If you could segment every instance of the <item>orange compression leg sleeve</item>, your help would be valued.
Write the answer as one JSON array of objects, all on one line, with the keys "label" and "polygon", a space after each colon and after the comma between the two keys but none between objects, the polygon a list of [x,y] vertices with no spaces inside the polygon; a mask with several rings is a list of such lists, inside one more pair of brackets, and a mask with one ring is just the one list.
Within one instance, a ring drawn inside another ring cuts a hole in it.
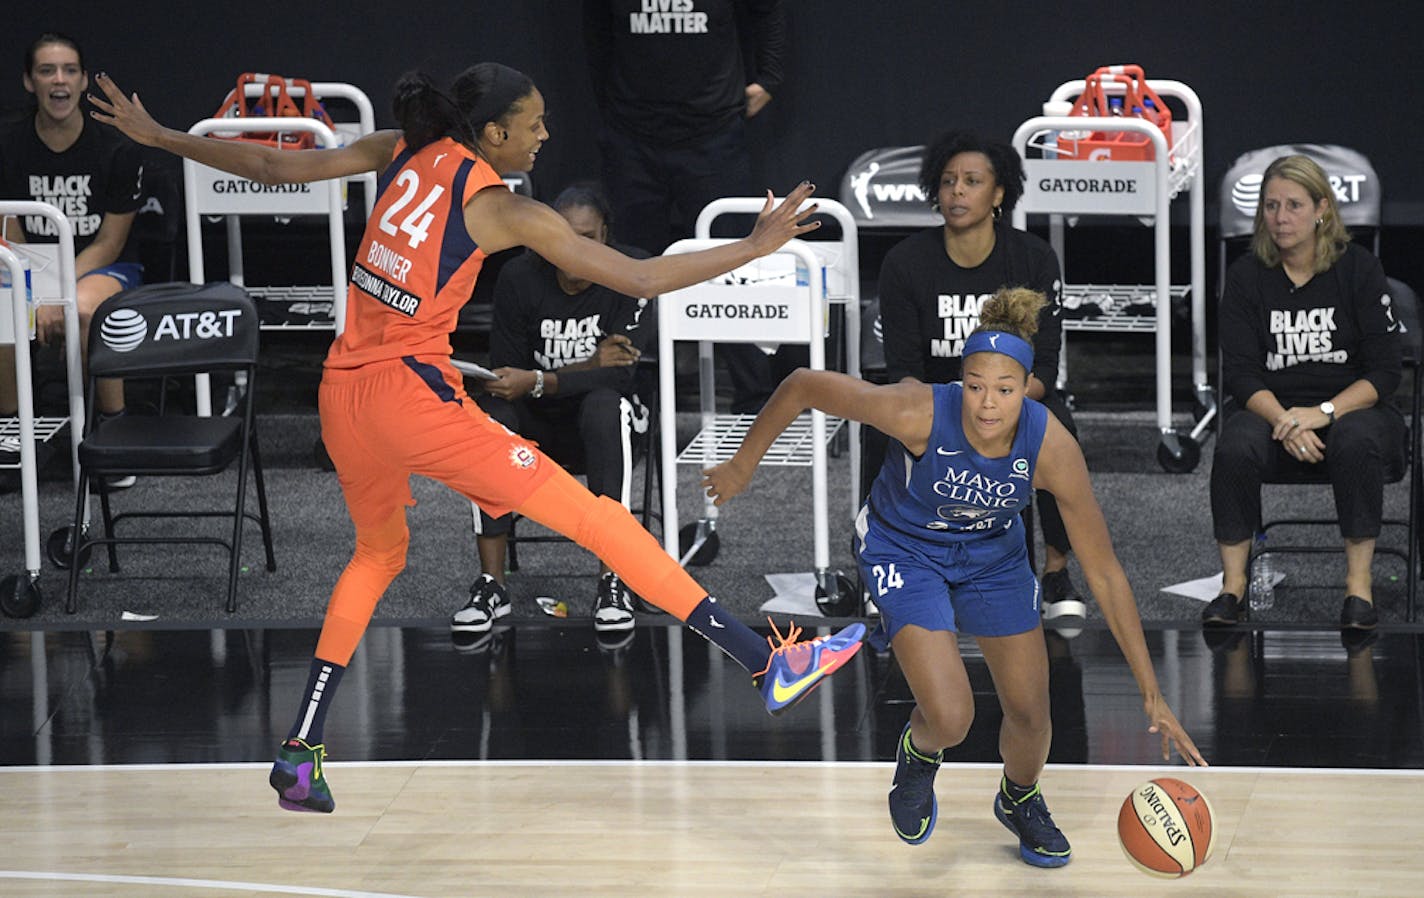
[{"label": "orange compression leg sleeve", "polygon": [[385,523],[375,527],[357,528],[355,552],[333,590],[316,649],[317,659],[346,666],[363,636],[378,602],[394,578],[405,566],[409,536],[404,507],[399,507]]},{"label": "orange compression leg sleeve", "polygon": [[638,595],[684,622],[708,592],[694,581],[625,507],[610,498],[595,496],[563,469],[555,467],[549,477],[517,509],[521,514],[572,539],[598,556]]}]

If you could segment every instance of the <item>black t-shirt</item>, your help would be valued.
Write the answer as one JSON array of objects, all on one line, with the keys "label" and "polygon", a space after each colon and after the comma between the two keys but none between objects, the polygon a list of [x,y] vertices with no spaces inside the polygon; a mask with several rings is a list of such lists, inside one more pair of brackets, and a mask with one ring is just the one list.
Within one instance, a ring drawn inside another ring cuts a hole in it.
[{"label": "black t-shirt", "polygon": [[[626,334],[637,348],[646,351],[657,343],[650,301],[632,298],[597,283],[570,297],[558,284],[555,268],[530,250],[507,263],[501,270],[495,287],[491,339],[491,366],[551,371],[592,358],[601,339],[616,332]],[[558,397],[570,396],[606,386],[631,396],[634,385],[634,366],[586,369],[559,374]],[[633,258],[645,258],[648,254],[631,247],[614,247]]]},{"label": "black t-shirt", "polygon": [[888,252],[882,264],[879,287],[882,326],[888,379],[893,383],[908,375],[928,383],[947,383],[960,379],[963,344],[979,323],[979,313],[984,303],[1003,286],[1024,286],[1042,292],[1047,299],[1034,340],[1034,373],[1049,394],[1054,392],[1061,344],[1061,279],[1057,259],[1049,245],[1036,235],[999,225],[993,250],[980,265],[965,269],[954,262],[945,251],[943,227],[928,228],[905,239]]},{"label": "black t-shirt", "polygon": [[[139,146],[114,129],[86,119],[79,138],[66,151],[55,153],[39,139],[31,116],[19,121],[0,126],[0,197],[11,200],[31,200],[52,204],[67,216],[73,228],[76,255],[89,245],[98,233],[104,215],[137,212],[142,202],[142,163]],[[58,240],[50,220],[37,216],[24,216],[22,226],[28,242],[52,243]],[[116,261],[136,261],[135,249],[127,245]]]},{"label": "black t-shirt", "polygon": [[1229,269],[1220,309],[1220,346],[1225,384],[1230,395],[1243,406],[1254,393],[1269,389],[1285,407],[1312,405],[1328,400],[1358,379],[1370,380],[1381,400],[1393,394],[1401,379],[1400,325],[1390,305],[1385,274],[1377,258],[1357,244],[1347,244],[1344,255],[1329,269],[1296,288],[1280,265],[1268,269],[1251,253],[1237,260]]},{"label": "black t-shirt", "polygon": [[[671,146],[702,139],[725,130],[744,113],[746,84],[755,81],[774,94],[781,84],[785,23],[780,0],[664,0],[655,4],[642,0],[585,0],[584,28],[593,85],[606,122],[618,130],[647,142]],[[749,42],[745,60],[740,36],[744,34]]]}]

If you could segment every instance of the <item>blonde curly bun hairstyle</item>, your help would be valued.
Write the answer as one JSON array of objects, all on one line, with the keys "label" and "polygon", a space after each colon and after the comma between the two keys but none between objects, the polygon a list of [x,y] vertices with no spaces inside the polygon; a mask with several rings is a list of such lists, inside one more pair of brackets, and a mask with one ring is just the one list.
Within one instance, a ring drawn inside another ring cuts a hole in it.
[{"label": "blonde curly bun hairstyle", "polygon": [[975,331],[999,331],[1016,335],[1031,343],[1038,329],[1040,312],[1046,304],[1046,297],[1042,292],[1024,287],[1005,287],[997,291],[983,306],[980,313],[980,323]]}]

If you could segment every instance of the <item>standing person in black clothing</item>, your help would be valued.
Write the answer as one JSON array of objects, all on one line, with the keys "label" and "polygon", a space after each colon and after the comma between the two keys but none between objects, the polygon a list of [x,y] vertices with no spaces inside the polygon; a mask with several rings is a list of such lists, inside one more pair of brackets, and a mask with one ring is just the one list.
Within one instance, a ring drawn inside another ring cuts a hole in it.
[{"label": "standing person in black clothing", "polygon": [[[501,269],[495,292],[490,364],[500,379],[486,382],[477,403],[496,421],[536,443],[557,462],[583,464],[590,492],[630,505],[633,431],[646,429],[648,413],[635,394],[635,364],[655,334],[647,298],[635,299],[558,268],[530,250]],[[481,574],[472,586],[468,603],[453,615],[451,626],[455,633],[482,634],[512,609],[504,579],[510,515],[492,518],[473,505]],[[606,200],[592,188],[577,186],[562,191],[553,204],[578,235],[613,246],[635,258],[647,257],[644,252],[610,242],[611,215]],[[601,564],[593,622],[598,633],[625,633],[634,627],[634,602],[627,586],[606,564]]]},{"label": "standing person in black clothing", "polygon": [[[1034,364],[1025,394],[1043,404],[1076,439],[1076,429],[1070,411],[1055,389],[1061,342],[1060,265],[1049,244],[1034,235],[1011,228],[1005,222],[1022,194],[1023,170],[1019,155],[1010,145],[963,131],[948,131],[925,148],[919,184],[944,219],[943,227],[928,228],[907,238],[886,253],[878,286],[888,380],[946,384],[960,379],[964,342],[979,324],[980,308],[1002,287],[1025,286],[1047,297],[1033,342]],[[1052,494],[1039,490],[1036,497],[1045,545],[1042,612],[1046,619],[1084,616],[1086,609],[1066,570],[1070,541]]]},{"label": "standing person in black clothing", "polygon": [[[748,195],[751,174],[745,121],[764,110],[783,81],[784,14],[780,0],[679,0],[666,12],[646,12],[644,0],[585,0],[585,30],[592,82],[604,121],[600,137],[604,180],[623,239],[653,254],[661,253],[674,240],[693,236],[698,214],[712,199]],[[774,388],[771,359],[752,343],[719,345],[733,390],[732,412],[755,413]]]},{"label": "standing person in black clothing", "polygon": [[[35,100],[34,114],[0,128],[0,199],[46,202],[64,211],[73,228],[81,347],[85,346],[92,313],[105,298],[142,283],[142,269],[128,238],[142,198],[142,164],[139,147],[115,129],[89,121],[80,104],[89,83],[80,47],[74,39],[58,33],[44,33],[29,46],[25,57],[24,86]],[[17,242],[54,243],[58,239],[47,219],[27,216],[22,222],[11,218],[3,222],[4,238]],[[17,402],[12,346],[0,348],[0,414],[14,414]],[[64,337],[62,307],[47,304],[36,310],[36,335],[42,344]],[[124,412],[123,381],[105,379],[98,388],[98,413],[113,415]]]},{"label": "standing person in black clothing", "polygon": [[1327,175],[1306,155],[1277,158],[1263,174],[1251,251],[1229,269],[1221,303],[1219,336],[1226,390],[1241,410],[1224,418],[1215,453],[1211,479],[1213,526],[1223,565],[1223,591],[1202,611],[1205,624],[1231,624],[1244,616],[1250,542],[1261,521],[1260,488],[1264,475],[1324,464],[1332,483],[1346,559],[1346,593],[1339,622],[1345,630],[1370,630],[1378,624],[1371,584],[1372,559],[1383,516],[1384,470],[1401,464],[1406,424],[1388,400],[1401,381],[1401,345],[1382,266],[1370,252],[1349,242]]}]

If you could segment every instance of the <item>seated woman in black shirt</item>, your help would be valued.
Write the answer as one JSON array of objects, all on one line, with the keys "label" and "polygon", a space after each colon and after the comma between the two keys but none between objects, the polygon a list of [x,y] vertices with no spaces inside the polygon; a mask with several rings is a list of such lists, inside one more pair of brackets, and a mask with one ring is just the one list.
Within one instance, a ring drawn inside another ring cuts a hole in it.
[{"label": "seated woman in black shirt", "polygon": [[[485,382],[478,403],[493,419],[535,442],[559,463],[579,463],[587,477],[590,491],[629,504],[632,432],[646,428],[648,412],[635,397],[635,366],[642,350],[655,340],[655,325],[648,298],[635,300],[600,285],[571,276],[530,251],[503,266],[496,285],[490,346],[491,366],[499,379]],[[492,518],[475,508],[475,525],[482,572],[472,586],[469,602],[451,617],[454,633],[482,634],[511,609],[504,580],[510,517]],[[609,244],[611,213],[602,194],[586,186],[573,186],[562,191],[552,204],[580,235]],[[626,585],[605,565],[601,567],[594,611],[594,627],[599,633],[629,635],[634,623],[634,601]],[[640,249],[618,246],[621,251],[638,258],[647,257]]]},{"label": "seated woman in black shirt", "polygon": [[1251,539],[1261,520],[1260,487],[1265,474],[1323,464],[1332,483],[1346,558],[1346,596],[1341,614],[1342,628],[1368,630],[1378,623],[1371,588],[1371,564],[1383,514],[1384,470],[1402,462],[1405,426],[1401,415],[1388,401],[1402,379],[1399,328],[1379,261],[1368,251],[1351,243],[1339,216],[1332,187],[1320,166],[1307,156],[1287,156],[1272,162],[1263,175],[1251,253],[1235,261],[1228,273],[1220,309],[1220,343],[1226,392],[1244,410],[1223,420],[1210,479],[1213,525],[1223,564],[1223,590],[1202,613],[1204,624],[1231,624],[1244,616]]},{"label": "seated woman in black shirt", "polygon": [[[128,236],[142,200],[142,160],[138,146],[114,128],[90,121],[80,102],[90,83],[79,44],[67,35],[46,32],[29,45],[25,58],[24,85],[35,101],[32,114],[0,127],[0,199],[42,201],[61,209],[73,228],[81,347],[86,346],[88,326],[94,310],[108,297],[142,283],[142,270]],[[58,240],[49,220],[36,216],[0,223],[7,239],[34,243],[54,243]],[[12,347],[0,348],[0,414],[13,414],[17,406]],[[63,338],[62,307],[47,304],[36,311],[36,334],[42,344]],[[98,413],[121,414],[125,406],[122,380],[103,380],[98,387]]]},{"label": "seated woman in black shirt", "polygon": [[[925,149],[919,185],[945,220],[943,227],[928,228],[901,241],[887,253],[881,269],[879,295],[888,380],[947,384],[960,379],[963,343],[979,324],[979,308],[1002,287],[1022,286],[1043,293],[1047,300],[1034,341],[1034,368],[1025,394],[1044,404],[1076,439],[1076,430],[1069,409],[1055,389],[1061,345],[1060,265],[1050,246],[1040,238],[1004,223],[1022,194],[1024,174],[1020,157],[1009,144],[962,131],[944,133]],[[1086,609],[1066,570],[1070,542],[1053,495],[1040,491],[1036,498],[1045,545],[1041,605],[1045,619],[1067,616],[1083,617]]]}]

